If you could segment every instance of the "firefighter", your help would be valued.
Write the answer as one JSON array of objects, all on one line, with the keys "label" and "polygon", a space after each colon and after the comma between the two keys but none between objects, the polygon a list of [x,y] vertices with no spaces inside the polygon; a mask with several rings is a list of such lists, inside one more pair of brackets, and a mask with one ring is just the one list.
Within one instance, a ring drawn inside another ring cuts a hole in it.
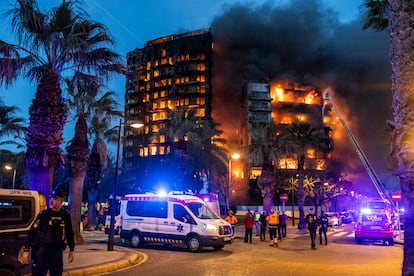
[{"label": "firefighter", "polygon": [[54,191],[52,194],[51,207],[41,212],[36,219],[30,230],[27,241],[25,243],[25,252],[23,255],[23,259],[29,259],[29,255],[30,247],[32,250],[32,256],[33,260],[32,271],[32,276],[46,276],[48,270],[51,276],[60,276],[63,272],[63,251],[66,247],[66,241],[70,251],[68,255],[68,259],[69,263],[73,261],[74,257],[73,253],[75,245],[74,240],[74,234],[70,214],[62,208],[62,205],[65,200],[65,194],[61,191]]}]

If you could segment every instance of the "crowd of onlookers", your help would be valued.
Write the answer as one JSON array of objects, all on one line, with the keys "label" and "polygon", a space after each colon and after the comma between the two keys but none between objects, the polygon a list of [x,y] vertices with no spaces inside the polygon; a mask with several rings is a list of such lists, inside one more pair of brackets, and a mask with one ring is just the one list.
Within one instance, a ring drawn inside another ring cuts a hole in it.
[{"label": "crowd of onlookers", "polygon": [[[244,217],[244,224],[245,230],[244,243],[252,243],[253,229],[255,229],[255,235],[260,237],[261,242],[266,240],[266,233],[268,232],[271,246],[278,246],[278,241],[279,241],[286,237],[286,232],[287,222],[288,218],[284,211],[276,211],[272,210],[268,215],[265,211],[260,212],[257,208],[253,213],[249,208]],[[230,210],[227,217],[225,219],[228,223],[232,225],[233,232],[234,234],[235,226],[239,225],[239,222],[233,211]]]}]

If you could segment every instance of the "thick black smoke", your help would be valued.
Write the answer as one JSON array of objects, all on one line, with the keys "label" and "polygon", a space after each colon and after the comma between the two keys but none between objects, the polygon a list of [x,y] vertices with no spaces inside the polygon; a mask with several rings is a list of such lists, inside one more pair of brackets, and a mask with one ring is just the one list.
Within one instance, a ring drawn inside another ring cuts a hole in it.
[{"label": "thick black smoke", "polygon": [[[345,24],[340,22],[336,14],[316,0],[295,0],[284,6],[276,6],[270,1],[263,5],[253,7],[243,4],[228,6],[211,23],[214,44],[213,85],[213,117],[219,118],[224,130],[232,130],[228,137],[230,146],[237,141],[232,139],[237,136],[238,129],[234,126],[244,115],[242,109],[242,87],[245,82],[270,82],[276,80],[287,80],[292,83],[324,89],[329,88],[334,91],[332,96],[346,118],[355,136],[379,175],[386,182],[392,180],[388,152],[389,133],[387,132],[386,120],[392,118],[391,99],[390,63],[388,58],[389,40],[387,32],[376,32],[362,29],[363,14],[358,21]],[[342,141],[336,143],[336,155],[348,164],[354,175],[358,175],[358,179],[353,179],[355,184],[362,187],[364,182],[370,181],[348,138],[344,135]],[[366,185],[368,190],[372,190],[372,185]]]}]

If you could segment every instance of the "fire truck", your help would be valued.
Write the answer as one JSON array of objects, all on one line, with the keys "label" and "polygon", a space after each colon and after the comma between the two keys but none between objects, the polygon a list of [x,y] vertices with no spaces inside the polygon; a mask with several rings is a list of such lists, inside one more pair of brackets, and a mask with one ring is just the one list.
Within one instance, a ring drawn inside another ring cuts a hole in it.
[{"label": "fire truck", "polygon": [[364,239],[383,240],[384,244],[393,245],[395,222],[397,211],[390,196],[386,191],[385,185],[380,179],[371,165],[356,139],[347,125],[335,103],[328,93],[324,93],[322,115],[325,116],[332,106],[346,132],[347,135],[355,149],[357,154],[369,176],[380,198],[380,199],[367,200],[365,208],[361,209],[358,221],[355,225],[355,240],[360,244]]}]

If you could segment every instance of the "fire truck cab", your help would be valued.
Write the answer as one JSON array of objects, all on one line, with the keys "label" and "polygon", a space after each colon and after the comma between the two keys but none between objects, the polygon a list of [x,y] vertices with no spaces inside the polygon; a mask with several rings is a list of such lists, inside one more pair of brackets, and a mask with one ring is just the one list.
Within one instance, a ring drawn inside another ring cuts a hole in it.
[{"label": "fire truck cab", "polygon": [[233,235],[231,226],[214,212],[208,206],[203,200],[198,197],[191,195],[168,195],[164,196],[148,194],[135,194],[125,195],[121,201],[120,209],[122,225],[120,235],[123,242],[128,242],[133,247],[140,247],[145,243],[153,243],[185,245],[192,252],[200,252],[203,247],[212,247],[217,250],[221,249],[227,244],[232,243]]}]

